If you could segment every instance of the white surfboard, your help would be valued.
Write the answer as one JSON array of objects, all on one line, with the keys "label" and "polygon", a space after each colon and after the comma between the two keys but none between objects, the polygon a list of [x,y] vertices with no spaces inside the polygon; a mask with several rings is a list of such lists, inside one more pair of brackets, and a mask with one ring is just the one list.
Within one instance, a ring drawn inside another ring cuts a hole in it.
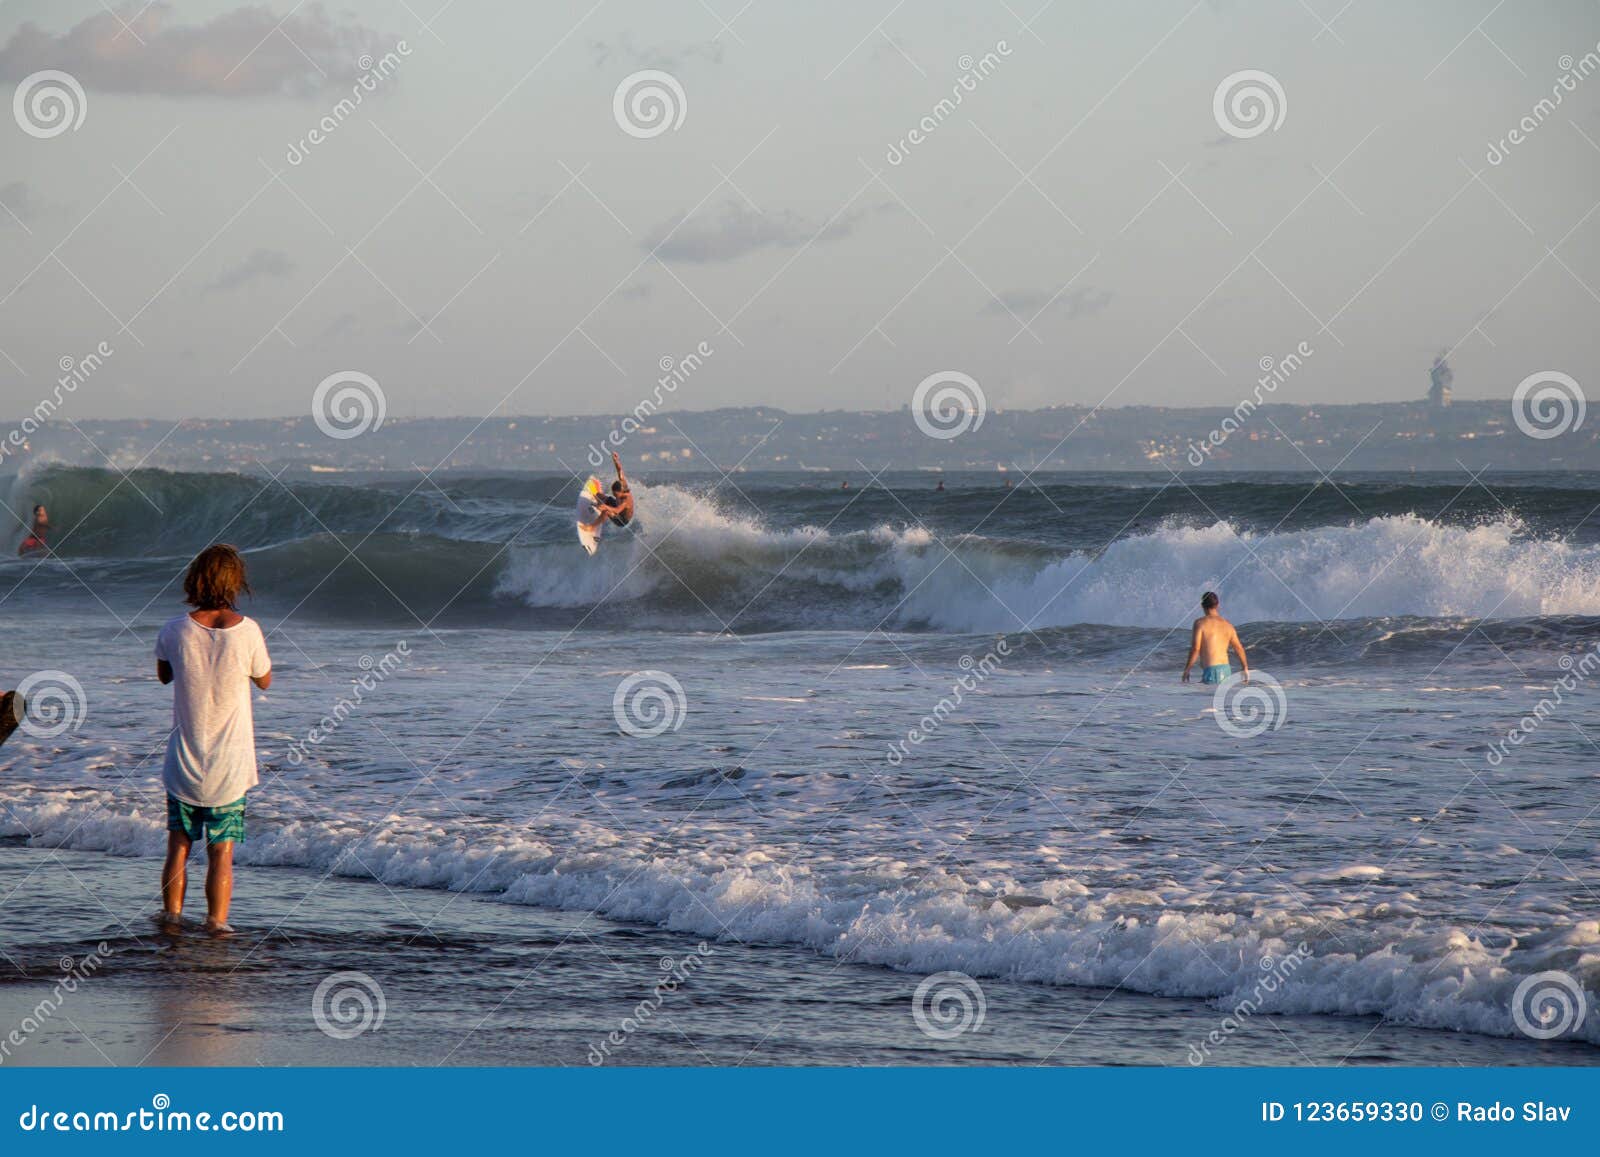
[{"label": "white surfboard", "polygon": [[590,529],[591,524],[595,524],[600,518],[597,501],[602,489],[597,478],[590,476],[580,492],[577,501],[575,515],[578,536],[580,543],[589,556],[593,556],[596,552],[603,524]]}]

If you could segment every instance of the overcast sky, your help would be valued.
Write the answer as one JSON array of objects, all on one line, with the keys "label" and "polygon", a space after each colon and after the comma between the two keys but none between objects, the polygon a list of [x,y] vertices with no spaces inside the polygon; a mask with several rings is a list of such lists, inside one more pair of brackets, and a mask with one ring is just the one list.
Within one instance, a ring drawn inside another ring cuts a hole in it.
[{"label": "overcast sky", "polygon": [[[0,124],[0,418],[20,416],[51,388],[61,362],[108,342],[113,356],[69,401],[73,418],[305,414],[314,386],[334,371],[360,370],[382,383],[392,416],[629,410],[654,385],[659,363],[707,343],[714,352],[673,398],[674,407],[896,408],[935,371],[970,373],[996,408],[1070,404],[1234,404],[1258,377],[1258,363],[1307,343],[1315,352],[1276,397],[1297,403],[1420,397],[1433,355],[1449,348],[1459,397],[1506,397],[1527,374],[1554,369],[1590,380],[1600,357],[1600,73],[1574,82],[1553,112],[1534,108],[1600,39],[1600,4],[1484,0],[1072,3],[1062,0],[578,0],[377,0],[242,8],[223,1],[104,7],[99,0],[0,0],[0,93],[47,68],[67,72],[85,91],[83,124],[50,136],[22,131],[29,105]],[[682,88],[681,124],[653,136],[627,133],[613,111],[618,84],[642,69],[665,70]],[[1282,87],[1281,123],[1246,138],[1222,131],[1212,99],[1225,76],[1262,69]],[[399,63],[345,116],[333,108],[385,51]],[[1494,165],[1486,154],[1527,116],[1535,126]],[[957,79],[988,52],[994,66],[963,90]],[[337,125],[317,144],[305,139],[325,116]],[[906,140],[924,116],[935,126],[919,144]]]}]

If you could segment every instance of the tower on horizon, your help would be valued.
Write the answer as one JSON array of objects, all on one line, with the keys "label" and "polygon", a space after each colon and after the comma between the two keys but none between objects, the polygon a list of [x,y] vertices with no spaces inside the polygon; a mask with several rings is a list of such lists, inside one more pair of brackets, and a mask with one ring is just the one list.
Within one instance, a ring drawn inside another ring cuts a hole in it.
[{"label": "tower on horizon", "polygon": [[1447,408],[1451,405],[1453,373],[1445,359],[1445,354],[1441,353],[1434,360],[1430,373],[1430,386],[1427,397],[1429,404],[1437,409]]}]

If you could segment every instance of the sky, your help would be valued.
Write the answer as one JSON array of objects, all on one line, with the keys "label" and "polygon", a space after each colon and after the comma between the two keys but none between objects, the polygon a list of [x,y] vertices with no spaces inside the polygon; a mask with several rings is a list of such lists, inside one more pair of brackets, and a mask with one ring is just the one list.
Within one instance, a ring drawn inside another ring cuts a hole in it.
[{"label": "sky", "polygon": [[[358,371],[381,385],[390,415],[579,414],[630,410],[656,389],[662,366],[709,349],[671,397],[675,409],[764,404],[789,410],[901,408],[930,374],[968,374],[993,409],[1060,405],[1232,405],[1255,387],[1263,360],[1310,348],[1275,400],[1310,403],[1420,398],[1435,354],[1448,350],[1460,398],[1506,398],[1531,373],[1594,376],[1600,339],[1600,73],[1572,79],[1600,40],[1600,4],[1479,0],[1073,3],[1062,0],[539,0],[363,0],[335,5],[0,0],[0,93],[15,98],[0,125],[0,420],[23,415],[102,342],[109,352],[64,403],[71,418],[298,416],[329,375]],[[1244,70],[1267,74],[1267,118],[1249,121],[1225,99]],[[672,107],[664,121],[640,120],[626,96],[655,82]],[[54,83],[73,107],[63,124],[24,99]]]}]

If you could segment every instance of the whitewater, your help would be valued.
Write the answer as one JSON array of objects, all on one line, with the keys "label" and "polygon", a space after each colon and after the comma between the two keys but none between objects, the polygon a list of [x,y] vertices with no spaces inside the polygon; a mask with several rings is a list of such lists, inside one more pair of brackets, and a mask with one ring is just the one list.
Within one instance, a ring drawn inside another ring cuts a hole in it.
[{"label": "whitewater", "polygon": [[[1600,639],[1600,538],[1584,519],[1600,501],[1600,482],[1563,475],[1496,480],[1488,497],[1456,482],[1379,476],[1330,487],[1287,476],[1176,490],[1153,478],[1077,477],[1005,497],[990,478],[964,479],[935,496],[925,476],[897,476],[859,496],[791,476],[645,480],[637,530],[611,536],[590,566],[569,540],[570,479],[446,477],[438,494],[398,478],[262,480],[138,473],[162,517],[113,477],[69,470],[13,482],[12,509],[48,490],[58,522],[82,527],[52,563],[0,563],[0,594],[10,591],[6,649],[16,670],[68,669],[88,691],[82,726],[46,740],[19,734],[0,752],[0,835],[38,847],[148,858],[160,852],[163,817],[157,771],[167,700],[148,676],[150,637],[176,607],[169,580],[226,513],[248,558],[278,677],[255,707],[263,767],[241,871],[278,867],[604,918],[864,967],[1202,999],[1230,1009],[1287,957],[1301,962],[1262,1006],[1265,1014],[1380,1017],[1389,1023],[1518,1040],[1513,997],[1524,980],[1558,970],[1579,979],[1591,1007],[1562,1039],[1573,1049],[1600,1046],[1600,927],[1591,892],[1600,833],[1589,689],[1581,687],[1499,766],[1487,754]],[[1244,737],[1222,728],[1212,693],[1176,681],[1198,592],[1213,587],[1282,698],[1277,725]],[[640,671],[668,673],[681,689],[674,726],[645,738],[616,726],[612,692]],[[306,736],[375,658],[405,641],[409,658],[334,735],[307,747]],[[1001,638],[1005,659],[948,712],[935,707]],[[898,766],[885,753],[932,720]]]}]

